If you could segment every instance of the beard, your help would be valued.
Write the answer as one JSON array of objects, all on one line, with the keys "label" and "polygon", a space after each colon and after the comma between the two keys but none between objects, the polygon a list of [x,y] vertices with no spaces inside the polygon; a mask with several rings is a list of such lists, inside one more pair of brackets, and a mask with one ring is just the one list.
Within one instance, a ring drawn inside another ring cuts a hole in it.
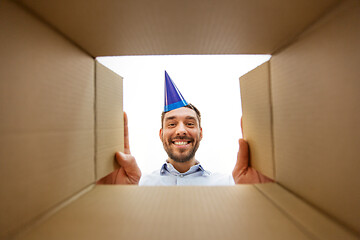
[{"label": "beard", "polygon": [[190,139],[187,137],[177,137],[176,139],[187,140],[191,140],[191,144],[195,142],[195,144],[186,154],[181,154],[182,153],[186,151],[187,150],[181,151],[180,150],[180,154],[176,152],[172,149],[171,148],[172,142],[174,139],[170,139],[170,138],[164,141],[163,140],[163,144],[164,148],[168,155],[168,157],[176,162],[182,163],[190,160],[194,157],[197,150],[199,146],[200,142],[201,141],[194,141],[194,139]]}]

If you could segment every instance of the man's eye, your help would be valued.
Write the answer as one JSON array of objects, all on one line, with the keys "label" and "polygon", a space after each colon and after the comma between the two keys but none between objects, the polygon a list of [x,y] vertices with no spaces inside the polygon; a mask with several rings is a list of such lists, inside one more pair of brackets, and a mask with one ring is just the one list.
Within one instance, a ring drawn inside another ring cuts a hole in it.
[{"label": "man's eye", "polygon": [[174,127],[175,125],[175,123],[170,123],[169,122],[168,127]]},{"label": "man's eye", "polygon": [[187,123],[187,126],[194,126],[196,124],[192,123]]}]

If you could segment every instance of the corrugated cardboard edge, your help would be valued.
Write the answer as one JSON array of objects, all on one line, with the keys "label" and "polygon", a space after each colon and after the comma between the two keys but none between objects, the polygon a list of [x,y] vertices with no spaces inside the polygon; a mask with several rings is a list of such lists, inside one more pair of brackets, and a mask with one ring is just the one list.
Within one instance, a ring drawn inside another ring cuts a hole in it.
[{"label": "corrugated cardboard edge", "polygon": [[356,234],[352,232],[329,217],[308,204],[303,200],[297,197],[282,187],[278,184],[256,184],[255,187],[261,192],[278,208],[294,222],[298,224],[303,230],[307,232],[316,239],[326,239],[330,240],[349,239],[359,239]]},{"label": "corrugated cardboard edge", "polygon": [[250,150],[250,156],[251,166],[270,178],[274,179],[276,175],[275,174],[273,136],[272,125],[273,127],[272,112],[272,102],[270,78],[270,62],[269,60],[246,74],[240,77],[241,105],[242,103],[243,118],[242,116],[244,138],[248,141]]}]

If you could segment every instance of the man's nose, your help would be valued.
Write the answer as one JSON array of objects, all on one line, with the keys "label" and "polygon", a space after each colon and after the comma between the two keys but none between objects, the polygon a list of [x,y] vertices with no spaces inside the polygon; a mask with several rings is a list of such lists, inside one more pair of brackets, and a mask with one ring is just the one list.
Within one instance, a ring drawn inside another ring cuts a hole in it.
[{"label": "man's nose", "polygon": [[186,129],[184,124],[183,123],[179,123],[176,130],[176,134],[179,135],[186,135]]}]

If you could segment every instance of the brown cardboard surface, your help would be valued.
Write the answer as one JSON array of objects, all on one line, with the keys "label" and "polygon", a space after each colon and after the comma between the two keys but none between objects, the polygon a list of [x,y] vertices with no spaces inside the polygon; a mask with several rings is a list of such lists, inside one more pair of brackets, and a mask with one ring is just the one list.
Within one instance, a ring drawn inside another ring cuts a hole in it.
[{"label": "brown cardboard surface", "polygon": [[94,56],[142,55],[165,54],[225,54],[272,53],[299,33],[335,4],[339,2],[338,0],[265,0],[249,1],[227,0],[186,0],[178,1],[158,0],[154,1],[140,0],[105,1],[91,0],[59,0],[55,1],[41,0],[19,0]]},{"label": "brown cardboard surface", "polygon": [[359,159],[360,153],[360,93],[359,69],[360,55],[360,1],[345,1],[342,5],[319,22],[296,42],[271,58],[271,77],[273,101],[274,135],[276,175],[278,181],[284,186],[360,234],[360,163]]},{"label": "brown cardboard surface", "polygon": [[105,176],[114,170],[117,164],[114,160],[115,152],[124,150],[124,134],[123,101],[123,92],[122,77],[121,77],[97,61],[96,62],[96,180],[97,180]]},{"label": "brown cardboard surface", "polygon": [[311,239],[304,233],[252,185],[240,185],[228,187],[148,187],[126,186],[98,186],[94,189],[56,214],[41,225],[35,228],[20,239],[167,239],[271,239]]},{"label": "brown cardboard surface", "polygon": [[326,215],[322,214],[311,206],[307,204],[303,201],[283,188],[278,184],[257,184],[256,187],[271,201],[281,210],[293,221],[295,222],[311,235],[313,239],[325,239],[329,240],[348,239],[358,239],[354,233],[347,230],[342,226],[337,223]]},{"label": "brown cardboard surface", "polygon": [[0,238],[3,238],[60,202],[84,188],[95,180],[94,173],[94,60],[74,46],[12,2],[1,0],[0,10],[0,129]]},{"label": "brown cardboard surface", "polygon": [[270,88],[270,63],[266,62],[260,66],[244,75],[240,79],[240,85],[242,109],[242,116],[244,139],[248,140],[250,151],[250,160],[253,167],[265,175],[273,179],[275,178],[273,154],[272,133],[272,118]]},{"label": "brown cardboard surface", "polygon": [[[110,155],[112,143],[118,143],[117,136],[111,134],[123,116],[110,117],[111,113],[119,102],[109,106],[113,98],[120,99],[118,93],[108,85],[98,85],[105,98],[99,102],[98,131],[94,133],[94,60],[30,15],[8,1],[0,1],[0,49],[3,57],[0,61],[0,210],[0,238],[4,238],[82,189],[95,180],[94,171],[98,172],[96,179],[111,170],[113,162]],[[359,0],[345,2],[301,36],[294,44],[275,55],[271,61],[271,71],[274,114],[274,138],[276,166],[276,178],[282,185],[355,232],[359,233],[360,180],[357,176],[360,169],[358,144],[360,139],[359,120],[359,45]],[[22,0],[24,4],[93,55],[217,53],[272,53],[291,39],[339,0],[287,1],[283,0],[267,1],[189,1],[170,2],[165,0],[153,1],[149,6],[143,1],[44,1]],[[305,205],[277,188],[246,186],[223,187],[143,188],[124,186],[99,186],[57,213],[41,225],[35,227],[23,238],[34,239],[92,239],[105,238],[153,239],[182,238],[237,239],[241,236],[246,239],[304,239],[325,236],[330,233],[340,236],[348,232],[335,227],[325,234],[326,229],[334,224]],[[98,134],[97,163],[94,167],[94,134]],[[261,119],[260,124],[267,125],[266,119]],[[264,75],[267,70],[255,73]],[[264,103],[266,98],[257,98]]]}]

